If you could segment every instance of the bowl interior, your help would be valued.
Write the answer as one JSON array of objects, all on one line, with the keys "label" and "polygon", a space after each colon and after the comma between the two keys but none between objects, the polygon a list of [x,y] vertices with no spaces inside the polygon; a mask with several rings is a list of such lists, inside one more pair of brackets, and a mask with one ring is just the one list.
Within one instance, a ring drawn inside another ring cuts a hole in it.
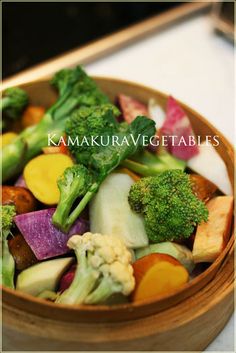
[{"label": "bowl interior", "polygon": [[[11,306],[41,316],[64,321],[89,322],[95,320],[99,322],[131,320],[158,312],[176,304],[197,292],[210,281],[214,277],[233,245],[233,237],[231,236],[227,246],[214,263],[209,266],[210,267],[194,279],[176,291],[167,296],[156,299],[140,302],[108,306],[104,305],[98,306],[70,306],[54,304],[28,295],[24,293],[3,288],[3,305]],[[117,94],[121,93],[129,95],[145,103],[151,98],[155,98],[164,109],[168,98],[165,94],[156,90],[134,83],[116,79],[95,77],[96,82],[109,97],[114,102]],[[233,186],[233,148],[220,132],[215,129],[211,124],[200,115],[185,104],[179,102],[189,117],[196,135],[200,135],[203,140],[208,135],[218,135],[220,143],[217,150],[225,162],[228,169],[229,176]],[[30,103],[37,105],[42,105],[48,107],[55,101],[57,94],[47,81],[37,81],[21,86],[29,93],[30,99]]]}]

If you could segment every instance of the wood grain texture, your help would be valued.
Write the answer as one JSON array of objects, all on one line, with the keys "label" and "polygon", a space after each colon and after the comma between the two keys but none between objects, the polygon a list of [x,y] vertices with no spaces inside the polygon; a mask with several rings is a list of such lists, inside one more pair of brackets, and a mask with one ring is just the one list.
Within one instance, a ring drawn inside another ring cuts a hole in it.
[{"label": "wood grain texture", "polygon": [[[234,239],[232,235],[225,249],[211,266],[197,277],[169,296],[154,300],[111,306],[74,306],[58,305],[8,289],[3,289],[3,308],[4,338],[5,346],[12,349],[31,350],[170,350],[203,350],[224,326],[233,310],[233,251]],[[113,100],[118,93],[128,94],[144,102],[153,97],[165,108],[167,96],[162,93],[144,86],[116,79],[102,78],[95,78],[98,84]],[[192,123],[195,133],[203,137],[207,135],[220,135],[220,144],[217,150],[224,160],[227,166],[231,182],[233,183],[233,149],[227,140],[208,122],[201,116],[186,105],[181,103]],[[46,80],[25,85],[24,88],[30,93],[31,103],[48,106],[56,99],[56,94]]]}]

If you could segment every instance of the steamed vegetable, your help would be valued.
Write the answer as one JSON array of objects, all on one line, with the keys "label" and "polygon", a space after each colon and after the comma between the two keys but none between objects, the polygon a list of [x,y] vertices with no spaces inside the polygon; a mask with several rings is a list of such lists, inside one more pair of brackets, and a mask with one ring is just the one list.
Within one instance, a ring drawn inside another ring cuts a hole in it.
[{"label": "steamed vegetable", "polygon": [[9,239],[8,242],[9,250],[13,257],[15,262],[15,266],[17,270],[24,270],[24,269],[33,265],[38,261],[34,254],[22,235],[19,232],[18,234],[14,234],[14,236]]},{"label": "steamed vegetable", "polygon": [[28,127],[36,124],[40,122],[40,121],[43,117],[45,112],[45,108],[41,106],[35,106],[29,105],[25,110],[22,117],[22,124],[23,128],[27,128]]},{"label": "steamed vegetable", "polygon": [[176,290],[188,281],[189,276],[187,271],[181,263],[171,256],[164,254],[150,254],[139,259],[133,264],[135,281],[136,285],[132,297],[134,301],[138,301],[153,298],[153,299],[162,296],[167,295],[171,293]]},{"label": "steamed vegetable", "polygon": [[32,266],[21,272],[18,276],[17,280],[16,289],[32,295],[37,296],[46,291],[55,291],[62,275],[67,269],[71,264],[73,262],[73,258],[69,257],[67,258],[63,258],[50,260],[39,263]]},{"label": "steamed vegetable", "polygon": [[207,206],[209,213],[209,217],[207,223],[203,223],[199,225],[197,229],[193,247],[193,258],[195,263],[202,262],[213,262],[220,254],[223,250],[227,243],[228,239],[230,235],[230,229],[232,221],[233,211],[233,196],[220,196],[210,200],[207,204]]},{"label": "steamed vegetable", "polygon": [[73,69],[68,69],[62,70],[56,73],[52,81],[59,91],[59,97],[55,103],[46,111],[43,117],[38,124],[29,127],[22,131],[17,138],[10,144],[3,148],[2,164],[3,166],[3,182],[18,173],[18,175],[28,161],[41,152],[42,147],[48,145],[48,133],[55,144],[60,138],[64,134],[65,122],[69,114],[78,106],[89,106],[98,105],[107,102],[108,98],[104,96],[93,81],[79,66]]},{"label": "steamed vegetable", "polygon": [[59,292],[62,292],[66,290],[71,284],[75,276],[76,268],[76,264],[73,264],[69,269],[67,272],[66,271],[62,277],[61,277],[59,285]]},{"label": "steamed vegetable", "polygon": [[10,288],[14,288],[14,279],[15,265],[14,260],[9,250],[7,237],[11,234],[11,229],[13,222],[13,218],[15,215],[15,207],[12,205],[4,205],[6,206],[1,206],[1,283],[5,286]]},{"label": "steamed vegetable", "polygon": [[17,214],[21,214],[31,212],[35,210],[37,206],[37,202],[36,200],[30,191],[23,187],[15,186],[2,186],[2,204],[5,205],[13,205],[15,206],[15,210]]},{"label": "steamed vegetable", "polygon": [[174,243],[175,242],[161,242],[163,243],[154,244],[150,244],[149,246],[142,248],[138,249],[135,251],[136,259],[138,259],[142,257],[153,253],[157,253],[166,254],[171,256],[178,260],[188,271],[190,273],[191,273],[194,267],[193,257],[191,252],[186,246]]},{"label": "steamed vegetable", "polygon": [[[144,146],[142,136],[144,135],[150,138],[155,131],[154,122],[142,116],[138,116],[131,124],[124,127],[123,125],[116,134],[118,144],[113,144],[111,138],[107,144],[94,147],[86,146],[81,150],[81,146],[69,146],[72,153],[77,160],[77,162],[82,164],[92,171],[93,177],[92,185],[88,184],[86,190],[82,189],[83,193],[79,194],[80,189],[75,195],[73,187],[74,183],[71,183],[72,190],[68,187],[66,191],[67,196],[72,198],[82,196],[81,200],[72,212],[70,202],[66,211],[69,215],[65,223],[62,213],[56,212],[55,217],[53,221],[56,226],[64,231],[68,231],[85,207],[95,194],[103,181],[123,160]],[[114,107],[111,105],[102,105],[104,106],[87,109],[81,109],[72,116],[72,120],[68,120],[67,126],[66,130],[68,134],[73,132],[79,136],[83,133],[88,135],[91,133],[88,129],[88,125],[83,123],[83,119],[93,117],[91,128],[98,126],[98,137],[112,135],[113,128],[111,126],[115,120],[114,113]],[[80,183],[86,185],[84,181],[85,175],[82,171],[81,175],[76,174],[76,178],[81,178]],[[63,200],[62,197],[57,208],[61,208],[61,203]],[[105,128],[103,120],[107,122],[107,131]],[[115,122],[114,130],[119,125]],[[102,131],[100,130],[100,126],[103,126]],[[125,139],[125,143],[121,142]]]},{"label": "steamed vegetable", "polygon": [[176,158],[167,152],[167,150],[163,148],[157,155],[146,150],[145,150],[136,154],[129,159],[122,162],[122,165],[130,170],[143,176],[155,176],[167,170],[172,169],[179,169],[184,170],[186,165],[185,161]]},{"label": "steamed vegetable", "polygon": [[[28,95],[25,91],[20,88],[16,87],[12,87],[5,90],[1,99],[0,100],[0,111],[3,112],[6,117],[14,120],[18,118],[26,105],[27,105],[28,101]],[[2,126],[4,127],[5,123],[3,119]]]},{"label": "steamed vegetable", "polygon": [[34,158],[25,166],[23,174],[27,187],[38,200],[47,205],[53,205],[58,203],[60,195],[59,190],[57,184],[57,180],[63,173],[65,169],[73,165],[72,159],[64,154],[59,153],[55,154],[41,155]]},{"label": "steamed vegetable", "polygon": [[0,144],[1,148],[11,143],[17,136],[17,134],[13,132],[7,132],[3,134],[0,137]]},{"label": "steamed vegetable", "polygon": [[122,116],[126,122],[130,124],[137,116],[141,115],[148,116],[148,110],[146,105],[131,97],[123,94],[119,94],[118,97],[118,103],[122,113]]},{"label": "steamed vegetable", "polygon": [[[77,143],[70,143],[68,147],[70,151],[75,158],[77,162],[88,166],[90,157],[101,150],[101,146],[102,142],[106,146],[108,138],[110,138],[114,135],[119,132],[119,125],[116,120],[116,118],[120,113],[118,109],[112,104],[103,104],[99,106],[81,108],[75,111],[68,119],[65,128],[68,141],[74,141]],[[94,143],[92,140],[96,138]]]},{"label": "steamed vegetable", "polygon": [[205,178],[199,175],[195,174],[190,174],[190,177],[192,189],[193,193],[201,200],[205,203],[213,196],[217,189],[217,187],[211,182]]},{"label": "steamed vegetable", "polygon": [[167,109],[166,118],[161,128],[161,134],[168,137],[168,149],[171,154],[180,159],[188,160],[199,153],[198,147],[196,143],[196,139],[189,119],[186,114],[180,106],[173,97],[169,96],[167,103]]},{"label": "steamed vegetable", "polygon": [[133,180],[133,181],[137,182],[136,181],[140,180],[140,176],[136,174],[130,170],[126,168],[120,167],[122,168],[117,168],[117,169],[113,171],[116,173],[120,173],[129,175]]},{"label": "steamed vegetable", "polygon": [[154,242],[158,242],[175,240],[183,238],[188,238],[192,233],[195,226],[203,221],[207,221],[208,212],[203,202],[196,198],[192,191],[189,176],[180,170],[168,170],[155,177],[144,178],[131,186],[129,197],[129,202],[132,209],[136,212],[144,216],[145,226],[147,234],[150,240]]},{"label": "steamed vegetable", "polygon": [[209,143],[203,142],[199,147],[199,154],[196,156],[188,160],[188,167],[197,173],[201,175],[210,181],[218,187],[224,194],[228,195],[232,195],[232,188],[227,169],[225,163],[214,147]]},{"label": "steamed vegetable", "polygon": [[14,217],[14,221],[38,260],[41,260],[65,254],[69,251],[67,244],[68,239],[74,234],[82,234],[88,230],[88,222],[82,219],[78,219],[68,233],[64,233],[59,230],[53,226],[52,221],[52,216],[55,211],[54,207],[49,209],[47,209],[20,215]]},{"label": "steamed vegetable", "polygon": [[98,192],[90,203],[90,226],[91,232],[111,235],[122,239],[128,248],[137,248],[145,246],[148,244],[148,240],[142,217],[131,210],[128,201],[128,196],[130,188],[134,183],[134,182],[130,176],[123,174],[115,173],[108,176],[102,184]]},{"label": "steamed vegetable", "polygon": [[67,304],[94,304],[103,303],[115,293],[121,293],[127,296],[131,293],[135,285],[132,266],[130,265],[131,259],[131,255],[121,240],[115,237],[98,234],[86,233],[82,236],[74,236],[69,239],[68,246],[74,250],[76,255],[78,264],[72,284],[56,299],[56,303]]},{"label": "steamed vegetable", "polygon": [[88,189],[92,186],[93,180],[93,175],[85,166],[81,165],[74,165],[74,166],[67,168],[57,182],[58,188],[60,192],[60,196],[59,203],[55,212],[53,216],[53,224],[60,228],[61,224],[65,225],[68,219],[70,211],[73,205],[77,198],[85,195]]},{"label": "steamed vegetable", "polygon": [[164,122],[165,118],[165,113],[161,106],[158,103],[155,99],[151,98],[148,103],[148,110],[150,118],[155,121],[158,130],[159,129],[162,127],[162,126]]},{"label": "steamed vegetable", "polygon": [[24,179],[23,174],[21,174],[17,179],[14,185],[15,186],[22,187],[26,189],[27,189],[27,186]]}]

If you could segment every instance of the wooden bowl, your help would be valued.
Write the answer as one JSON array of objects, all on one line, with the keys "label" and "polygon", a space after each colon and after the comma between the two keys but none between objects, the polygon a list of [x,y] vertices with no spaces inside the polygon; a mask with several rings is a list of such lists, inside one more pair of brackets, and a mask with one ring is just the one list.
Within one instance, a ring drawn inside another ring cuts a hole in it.
[{"label": "wooden bowl", "polygon": [[[110,306],[70,306],[54,304],[7,288],[3,288],[3,343],[8,350],[121,350],[203,350],[224,326],[233,310],[233,248],[234,240],[232,235],[226,247],[214,263],[209,266],[203,273],[176,291],[157,300],[148,300],[140,302]],[[102,89],[113,101],[118,93],[124,93],[145,102],[150,98],[155,98],[164,108],[167,100],[167,95],[144,86],[122,80],[98,77],[94,79]],[[218,135],[220,142],[217,150],[226,163],[230,179],[233,186],[233,148],[223,135],[199,114],[183,103],[179,102],[189,117],[196,135],[200,135],[203,139],[207,135]],[[22,86],[29,94],[31,103],[48,107],[56,98],[56,94],[47,81],[37,81]]]}]

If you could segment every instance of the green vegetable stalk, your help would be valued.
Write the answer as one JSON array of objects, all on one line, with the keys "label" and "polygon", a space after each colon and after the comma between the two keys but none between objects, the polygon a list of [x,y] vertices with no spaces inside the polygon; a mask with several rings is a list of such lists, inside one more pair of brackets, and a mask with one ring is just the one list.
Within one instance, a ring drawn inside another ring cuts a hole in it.
[{"label": "green vegetable stalk", "polygon": [[197,198],[192,192],[191,183],[188,175],[180,170],[168,170],[155,177],[149,177],[143,178],[131,186],[129,197],[129,202],[131,207],[134,211],[143,215],[147,234],[150,240],[155,243],[166,241],[171,241],[189,237],[193,232],[196,225],[203,221],[207,221],[208,217],[208,211],[204,203]]},{"label": "green vegetable stalk", "polygon": [[7,237],[11,234],[10,230],[13,222],[13,218],[15,215],[15,207],[6,205],[1,207],[1,242],[2,246],[1,269],[2,279],[1,277],[1,282],[4,286],[15,289],[14,288],[14,279],[15,263],[13,258],[9,250]]},{"label": "green vegetable stalk", "polygon": [[[59,96],[57,100],[47,111],[41,121],[37,124],[22,131],[16,139],[9,145],[4,147],[2,152],[3,156],[2,159],[3,181],[5,181],[16,174],[20,173],[25,164],[32,158],[41,152],[41,149],[48,144],[48,134],[52,135],[54,143],[59,140],[60,136],[64,134],[65,123],[68,116],[77,106],[85,106],[96,105],[107,102],[108,98],[100,91],[93,80],[87,76],[80,66],[73,69],[62,70],[55,75],[51,83],[59,90]],[[19,139],[25,143],[26,149],[20,148],[19,145]],[[12,150],[14,150],[14,154],[12,154]]]},{"label": "green vegetable stalk", "polygon": [[140,175],[146,177],[151,176],[155,176],[167,170],[172,169],[179,169],[184,170],[186,166],[186,162],[175,157],[168,153],[166,149],[162,148],[161,152],[159,154],[155,154],[145,150],[140,153],[138,153],[122,162],[123,166]]}]

